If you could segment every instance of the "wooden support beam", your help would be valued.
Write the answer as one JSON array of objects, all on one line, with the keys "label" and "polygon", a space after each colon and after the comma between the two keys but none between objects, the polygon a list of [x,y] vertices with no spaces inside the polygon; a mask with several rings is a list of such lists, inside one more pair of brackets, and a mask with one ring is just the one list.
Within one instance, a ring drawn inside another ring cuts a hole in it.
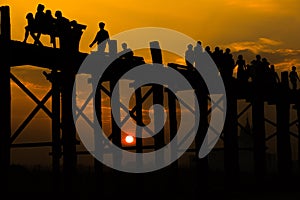
[{"label": "wooden support beam", "polygon": [[256,179],[258,184],[261,183],[265,176],[266,166],[266,157],[265,153],[266,147],[265,141],[266,136],[265,131],[265,127],[264,106],[264,96],[263,85],[261,81],[258,81],[253,84],[254,91],[253,89],[253,96],[251,100],[252,108],[252,118],[253,128],[254,150],[254,171]]},{"label": "wooden support beam", "polygon": [[[140,87],[135,90],[135,94],[136,104],[134,108],[135,108],[136,115],[136,124],[138,125],[136,128],[136,144],[135,149],[137,154],[136,157],[136,166],[139,171],[139,168],[143,167],[143,156],[141,156],[145,147],[143,145],[142,133],[143,117],[143,104],[142,87]],[[142,174],[137,173],[135,176],[135,185],[136,191],[141,192],[145,191],[144,190],[144,175]]]},{"label": "wooden support beam", "polygon": [[27,87],[16,77],[11,73],[10,74],[11,81],[12,79],[20,88],[21,89],[37,104],[41,106],[41,110],[42,108],[44,112],[51,118],[52,116],[52,114],[50,110],[43,104],[41,104],[41,102]]},{"label": "wooden support beam", "polygon": [[[74,178],[76,174],[77,159],[76,150],[76,131],[75,124],[73,119],[72,104],[72,96],[73,86],[75,82],[75,73],[71,69],[67,68],[64,70],[62,70],[61,75],[63,77],[61,80],[61,100],[62,122],[62,134],[63,156],[63,179],[64,189],[67,194],[72,194],[74,187]],[[66,54],[66,60],[69,60]]]},{"label": "wooden support beam", "polygon": [[15,140],[21,133],[31,121],[38,112],[41,109],[51,96],[52,90],[50,90],[43,98],[40,102],[31,112],[27,117],[17,129],[11,137],[10,139],[10,143],[13,143]]},{"label": "wooden support beam", "polygon": [[0,174],[1,188],[3,192],[6,192],[8,188],[9,173],[10,159],[10,147],[11,125],[11,98],[10,75],[10,41],[11,37],[10,30],[10,12],[8,6],[3,6],[5,7],[0,7],[1,16],[0,20],[1,28],[0,43],[4,51],[1,51],[0,66],[0,95],[1,93],[0,102],[0,120],[1,118],[0,127]]},{"label": "wooden support beam", "polygon": [[277,148],[278,164],[278,168],[279,172],[282,177],[286,177],[290,172],[291,168],[291,147],[289,129],[290,110],[289,93],[289,83],[288,72],[286,71],[281,73],[281,83],[279,84],[277,100],[276,107],[277,115]]},{"label": "wooden support beam", "polygon": [[[161,148],[165,145],[164,136],[164,127],[160,130],[158,130],[158,126],[160,123],[159,119],[163,118],[157,114],[159,113],[154,112],[154,132],[156,133],[154,136],[155,150],[157,150]],[[152,58],[152,63],[155,64],[162,64],[162,54],[160,46],[158,41],[154,41],[150,42],[150,50]],[[152,84],[153,98],[153,105],[157,104],[163,106],[164,102],[164,90],[162,85],[160,85],[154,84],[153,86]],[[163,159],[162,154],[157,154],[155,158],[156,159],[156,163],[163,163],[164,161],[164,157]]]},{"label": "wooden support beam", "polygon": [[60,82],[60,74],[55,69],[50,73],[51,78],[52,88],[51,87],[52,95],[52,125],[51,123],[52,131],[52,153],[53,151],[52,160],[53,184],[53,187],[52,187],[54,191],[59,191],[61,187],[60,186],[61,182],[60,171],[60,159],[62,154],[61,143],[61,130],[60,126],[61,122],[61,107],[60,102],[61,104],[60,87],[61,83]]},{"label": "wooden support beam", "polygon": [[195,113],[196,121],[198,118],[199,122],[199,126],[196,134],[195,141],[195,152],[194,150],[195,156],[195,177],[194,179],[195,191],[194,191],[196,196],[200,195],[201,196],[206,196],[208,187],[207,183],[208,181],[208,155],[203,158],[199,158],[198,156],[200,149],[202,145],[208,145],[208,141],[204,140],[207,133],[208,127],[208,92],[205,84],[203,79],[201,77],[197,77],[199,78],[199,86],[195,88],[195,93],[198,100],[198,104],[200,113]]},{"label": "wooden support beam", "polygon": [[[96,88],[96,91],[92,91],[91,96],[94,96],[93,100],[93,104],[96,110],[96,112],[94,109],[93,120],[94,137],[95,143],[94,141],[95,147],[95,152],[103,152],[104,147],[104,143],[103,145],[98,145],[100,144],[95,142],[98,140],[97,134],[103,134],[96,128],[96,124],[99,124],[103,130],[102,115],[102,92],[105,93],[107,92],[102,90],[106,89],[102,84],[102,82],[98,83],[96,78],[92,75],[91,80],[92,88]],[[104,173],[103,171],[104,167],[103,163],[96,158],[94,158],[94,162],[95,178],[94,177],[96,191],[94,192],[102,192],[104,187],[105,187]],[[101,154],[97,156],[101,156],[102,159],[103,157],[102,153]],[[85,100],[89,102],[89,99]],[[82,110],[85,108],[81,108]]]},{"label": "wooden support beam", "polygon": [[237,91],[233,79],[226,81],[225,85],[227,100],[227,109],[225,123],[223,131],[224,133],[224,166],[226,177],[225,175],[226,186],[228,186],[228,189],[233,189],[238,184],[239,166],[239,162],[238,139],[238,125],[237,102]]}]

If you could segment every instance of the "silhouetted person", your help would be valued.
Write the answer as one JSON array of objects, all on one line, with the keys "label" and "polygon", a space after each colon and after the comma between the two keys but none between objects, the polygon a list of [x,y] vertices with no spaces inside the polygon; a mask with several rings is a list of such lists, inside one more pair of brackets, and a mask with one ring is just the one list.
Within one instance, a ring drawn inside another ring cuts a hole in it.
[{"label": "silhouetted person", "polygon": [[78,24],[76,20],[72,20],[70,23],[71,29],[70,33],[70,37],[69,39],[71,47],[70,48],[75,51],[79,51],[79,44],[83,31],[81,30],[86,29],[86,25]]},{"label": "silhouetted person", "polygon": [[70,35],[71,27],[71,25],[68,19],[62,16],[62,12],[58,10],[58,11],[55,12],[55,18],[56,16],[55,25],[55,33],[59,38],[60,44],[60,48],[67,49],[69,44],[68,40]]},{"label": "silhouetted person", "polygon": [[51,10],[46,10],[45,14],[44,23],[44,33],[49,34],[50,36],[50,41],[53,45],[55,49],[56,46],[55,41],[55,32],[54,34],[55,26],[55,19],[52,15],[52,14]]},{"label": "silhouetted person", "polygon": [[205,50],[212,58],[212,52],[210,48],[210,46],[206,46],[205,49]]},{"label": "silhouetted person", "polygon": [[32,13],[28,13],[26,16],[27,22],[27,26],[25,28],[25,36],[23,42],[26,43],[29,35],[30,34],[34,40],[35,41],[34,44],[38,45],[43,46],[41,42],[39,40],[35,34],[36,30],[36,23],[34,19],[34,17]]},{"label": "silhouetted person", "polygon": [[35,18],[34,16],[35,20],[37,29],[37,37],[39,41],[41,35],[45,30],[45,14],[44,12],[45,6],[41,4],[38,4],[37,8],[37,12],[35,14]]},{"label": "silhouetted person", "polygon": [[195,58],[193,47],[193,46],[194,45],[191,44],[187,45],[187,50],[185,52],[185,62],[188,68],[192,68],[194,66]]},{"label": "silhouetted person", "polygon": [[197,67],[201,66],[201,62],[203,61],[201,61],[203,54],[202,42],[201,41],[197,41],[197,42],[194,48],[194,54],[195,58],[194,59],[195,63],[195,67]]},{"label": "silhouetted person", "polygon": [[121,44],[122,47],[122,51],[119,53],[122,54],[121,58],[130,59],[132,59],[133,55],[133,51],[129,48],[128,47],[127,42],[126,44],[125,42]]},{"label": "silhouetted person", "polygon": [[257,83],[262,81],[264,77],[264,70],[262,64],[261,57],[260,55],[256,55],[256,59],[251,62],[251,63],[253,66],[253,81]]},{"label": "silhouetted person", "polygon": [[247,73],[246,62],[243,57],[242,55],[238,55],[238,58],[236,62],[237,68],[237,80],[242,81],[242,83],[247,82],[248,78]]},{"label": "silhouetted person", "polygon": [[297,89],[297,80],[300,81],[299,77],[296,71],[296,67],[294,66],[292,66],[292,70],[289,74],[290,81],[292,85],[292,89],[295,90]]},{"label": "silhouetted person", "polygon": [[221,50],[220,51],[220,47],[216,46],[213,53],[212,54],[213,61],[214,61],[219,70],[219,72],[222,64],[222,54],[223,54]]},{"label": "silhouetted person", "polygon": [[275,70],[275,66],[273,64],[271,65],[270,66],[270,71],[271,81],[274,86],[276,86],[280,81],[279,75],[278,74]]},{"label": "silhouetted person", "polygon": [[103,53],[105,50],[107,42],[109,39],[109,34],[107,30],[106,32],[105,28],[104,30],[105,24],[104,22],[100,22],[99,25],[100,30],[97,33],[94,39],[90,45],[89,46],[91,49],[96,42],[98,46],[98,51],[101,53]]},{"label": "silhouetted person", "polygon": [[222,55],[221,60],[220,72],[223,78],[227,79],[228,81],[233,75],[233,70],[235,66],[235,62],[234,61],[232,53],[231,55],[231,50],[228,48],[226,48],[225,53]]}]

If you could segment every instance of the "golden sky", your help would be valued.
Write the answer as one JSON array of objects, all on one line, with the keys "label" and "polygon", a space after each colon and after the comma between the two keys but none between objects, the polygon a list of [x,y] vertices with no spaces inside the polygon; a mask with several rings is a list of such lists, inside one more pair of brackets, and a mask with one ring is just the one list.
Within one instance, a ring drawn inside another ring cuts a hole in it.
[{"label": "golden sky", "polygon": [[112,36],[113,35],[129,29],[147,26],[151,26],[168,28],[176,30],[190,36],[196,40],[201,40],[203,45],[231,47],[236,51],[246,49],[257,52],[276,53],[287,54],[289,49],[291,53],[300,53],[291,51],[297,50],[300,45],[299,34],[300,36],[300,30],[298,26],[300,22],[299,9],[300,11],[300,2],[297,0],[192,0],[185,1],[173,0],[154,0],[150,1],[130,0],[116,0],[112,1],[94,0],[88,0],[82,1],[72,0],[25,0],[2,0],[2,5],[9,5],[11,9],[12,38],[16,40],[22,40],[24,36],[24,27],[26,24],[25,15],[29,12],[35,12],[37,4],[41,3],[45,5],[46,9],[51,9],[53,14],[57,10],[61,10],[64,16],[71,20],[76,19],[79,23],[86,24],[87,28],[84,32],[80,46],[81,51],[90,52],[88,45],[95,35],[98,29],[98,23],[103,20],[106,24],[106,28]]},{"label": "golden sky", "polygon": [[[71,20],[75,20],[79,23],[87,25],[87,29],[84,31],[80,45],[80,51],[85,52],[90,52],[91,50],[88,46],[93,39],[98,29],[98,23],[103,20],[106,24],[106,28],[112,36],[128,29],[146,27],[150,26],[168,28],[176,30],[189,36],[196,40],[201,40],[204,46],[209,45],[213,49],[216,45],[223,48],[230,47],[235,56],[240,53],[245,54],[246,62],[250,62],[254,58],[255,54],[260,54],[264,57],[267,57],[270,63],[275,64],[276,70],[289,70],[292,65],[299,65],[300,70],[300,17],[299,13],[300,7],[300,0],[188,0],[184,1],[174,0],[153,0],[149,1],[135,0],[113,0],[109,1],[97,0],[86,0],[82,1],[74,0],[1,0],[1,5],[9,5],[11,14],[12,39],[22,41],[24,37],[24,28],[26,25],[25,15],[29,12],[35,13],[38,3],[44,4],[46,9],[50,9],[54,15],[56,10],[61,10],[64,16]],[[49,87],[49,83],[40,75],[42,71],[35,69],[28,70],[23,68],[13,70],[16,75],[40,97],[42,97],[44,93]],[[21,122],[26,114],[24,110],[30,111],[35,105],[22,97],[22,92],[13,87],[13,101],[18,102],[24,102],[24,104],[14,104],[13,108],[17,114],[14,118],[14,123]],[[42,36],[42,41],[47,43],[49,40],[49,36]],[[40,118],[44,120],[45,116],[41,114]],[[32,42],[31,38],[27,42]]]}]

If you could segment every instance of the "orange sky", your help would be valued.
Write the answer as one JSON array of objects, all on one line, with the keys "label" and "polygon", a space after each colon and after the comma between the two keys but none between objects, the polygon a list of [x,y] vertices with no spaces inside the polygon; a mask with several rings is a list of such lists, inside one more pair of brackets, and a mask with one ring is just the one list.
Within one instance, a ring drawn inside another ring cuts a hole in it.
[{"label": "orange sky", "polygon": [[[25,15],[29,12],[35,13],[37,4],[41,3],[45,5],[46,9],[51,9],[53,14],[56,10],[61,10],[64,16],[71,20],[75,19],[79,23],[87,25],[87,29],[84,31],[80,45],[80,51],[85,52],[90,52],[89,44],[93,39],[98,29],[98,23],[103,20],[106,24],[106,28],[112,36],[113,35],[129,29],[150,26],[168,28],[179,31],[191,37],[196,40],[201,40],[204,46],[209,45],[213,48],[218,45],[223,48],[230,47],[235,55],[243,53],[248,62],[258,53],[265,57],[280,70],[290,69],[291,65],[299,65],[300,70],[300,31],[299,27],[300,21],[300,2],[296,0],[193,0],[186,1],[162,0],[143,1],[137,0],[116,0],[112,1],[94,0],[86,0],[82,1],[70,0],[25,0],[2,0],[0,5],[9,5],[11,13],[12,39],[22,41],[24,37],[24,28],[26,25]],[[12,71],[41,98],[45,91],[49,88],[49,84],[40,73],[43,71],[35,69],[19,68]],[[29,99],[24,99],[23,93],[14,87],[13,90],[13,109],[15,113],[13,117],[15,126],[28,114],[24,110],[30,111],[34,106]],[[49,40],[49,36],[42,36],[42,41],[47,44]],[[42,114],[39,115],[40,120],[44,120],[45,116]],[[50,128],[50,122],[43,122],[48,124]],[[32,42],[31,38],[27,42]]]},{"label": "orange sky", "polygon": [[[103,20],[106,24],[106,28],[112,36],[113,35],[129,29],[147,26],[161,27],[173,29],[181,32],[197,40],[201,40],[204,46],[209,45],[213,48],[216,46],[229,47],[236,52],[240,51],[245,53],[245,57],[250,61],[252,53],[260,53],[276,66],[280,69],[299,64],[300,42],[298,38],[300,34],[300,30],[298,27],[300,20],[299,12],[300,8],[300,2],[296,0],[199,0],[180,1],[168,0],[163,1],[157,0],[148,1],[128,0],[122,0],[109,1],[95,0],[75,1],[67,0],[63,1],[57,0],[29,0],[25,1],[15,0],[2,0],[2,5],[9,5],[11,9],[12,38],[16,40],[23,40],[24,36],[24,28],[26,24],[25,15],[29,12],[35,12],[37,4],[41,3],[45,5],[46,9],[51,9],[53,14],[57,10],[61,10],[64,16],[71,20],[75,19],[80,23],[87,25],[87,28],[83,34],[80,46],[80,50],[84,52],[90,52],[88,45],[94,37],[98,29],[98,23]],[[47,43],[49,40],[48,36],[42,36],[42,40]]]}]

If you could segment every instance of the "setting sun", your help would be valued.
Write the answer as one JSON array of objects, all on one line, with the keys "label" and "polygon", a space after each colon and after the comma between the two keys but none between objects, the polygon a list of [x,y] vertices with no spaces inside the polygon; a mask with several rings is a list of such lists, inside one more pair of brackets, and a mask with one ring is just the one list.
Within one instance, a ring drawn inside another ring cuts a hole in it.
[{"label": "setting sun", "polygon": [[134,139],[133,136],[129,135],[128,136],[127,135],[125,139],[126,143],[130,144],[133,143]]}]

